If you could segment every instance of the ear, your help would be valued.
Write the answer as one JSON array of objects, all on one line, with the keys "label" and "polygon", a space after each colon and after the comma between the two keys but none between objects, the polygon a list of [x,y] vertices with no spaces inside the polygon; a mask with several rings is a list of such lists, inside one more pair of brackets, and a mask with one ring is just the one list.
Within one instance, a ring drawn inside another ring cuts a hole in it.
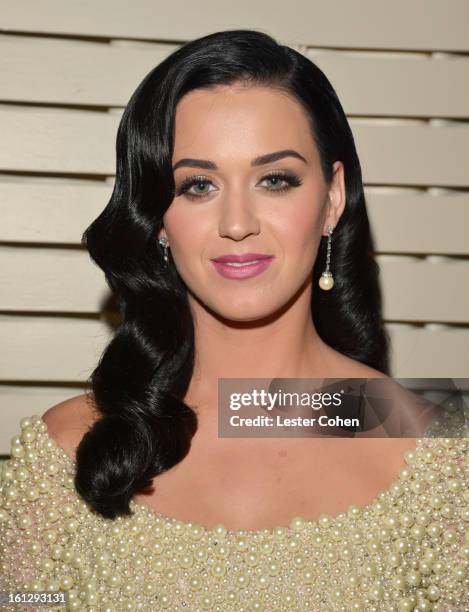
[{"label": "ear", "polygon": [[165,230],[164,227],[162,227],[157,234],[157,240],[158,240],[164,237],[165,238],[167,239],[167,235]]},{"label": "ear", "polygon": [[323,228],[323,235],[328,235],[327,228],[330,224],[335,228],[345,208],[346,200],[345,179],[343,162],[337,160],[333,165],[333,175],[328,193],[327,208],[325,220]]}]

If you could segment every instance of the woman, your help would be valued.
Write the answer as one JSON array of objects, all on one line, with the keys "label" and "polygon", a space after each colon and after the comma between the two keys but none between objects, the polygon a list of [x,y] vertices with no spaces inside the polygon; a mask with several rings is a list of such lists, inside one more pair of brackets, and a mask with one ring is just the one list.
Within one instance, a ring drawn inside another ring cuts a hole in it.
[{"label": "woman", "polygon": [[346,116],[328,79],[309,59],[258,31],[235,30],[212,34],[182,46],[147,75],[125,109],[118,131],[116,182],[109,204],[83,235],[92,259],[103,269],[124,318],[91,377],[91,392],[54,406],[44,415],[23,419],[3,475],[0,540],[4,549],[2,589],[64,591],[70,609],[105,610],[432,610],[462,609],[467,548],[463,546],[464,439],[272,439],[219,437],[217,432],[218,378],[388,378],[388,342],[381,319],[377,266],[374,262],[359,162]]}]

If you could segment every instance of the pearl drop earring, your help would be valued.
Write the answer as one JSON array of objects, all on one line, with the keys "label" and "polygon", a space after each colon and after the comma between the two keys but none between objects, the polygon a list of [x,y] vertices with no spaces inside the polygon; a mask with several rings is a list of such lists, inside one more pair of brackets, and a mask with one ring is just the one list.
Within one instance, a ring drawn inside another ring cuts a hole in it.
[{"label": "pearl drop earring", "polygon": [[164,237],[163,237],[159,239],[159,243],[164,249],[164,260],[166,265],[168,265],[168,240]]},{"label": "pearl drop earring", "polygon": [[326,258],[326,269],[322,274],[319,280],[319,287],[324,290],[330,290],[334,285],[334,281],[332,273],[330,271],[330,263],[331,241],[332,233],[334,228],[330,224],[327,229],[328,231],[327,255]]}]

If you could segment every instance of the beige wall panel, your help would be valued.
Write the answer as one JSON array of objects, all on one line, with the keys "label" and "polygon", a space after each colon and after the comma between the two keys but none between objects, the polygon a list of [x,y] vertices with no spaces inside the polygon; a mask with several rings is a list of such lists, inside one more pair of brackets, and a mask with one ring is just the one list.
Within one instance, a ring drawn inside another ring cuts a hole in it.
[{"label": "beige wall panel", "polygon": [[322,69],[332,83],[347,115],[361,115],[423,117],[453,117],[466,118],[469,113],[469,58],[453,56],[434,57],[422,54],[394,53],[377,53],[353,51],[309,50],[305,54]]},{"label": "beige wall panel", "polygon": [[11,438],[18,433],[19,426],[19,422],[22,417],[30,416],[36,414],[42,415],[47,409],[64,400],[84,393],[84,387],[56,387],[46,386],[42,387],[34,386],[6,385],[0,385],[0,455],[8,455],[10,451]]},{"label": "beige wall panel", "polygon": [[120,41],[101,43],[86,41],[40,38],[2,35],[0,39],[0,71],[3,80],[1,96],[2,100],[20,102],[24,100],[40,103],[106,106],[112,107],[125,106],[134,90],[147,73],[180,45]]},{"label": "beige wall panel", "polygon": [[398,253],[441,254],[450,254],[469,255],[469,194],[464,192],[448,191],[434,189],[435,193],[424,191],[413,193],[409,191],[390,188],[376,188],[370,187],[365,190],[368,214],[375,242],[376,252]]},{"label": "beige wall panel", "polygon": [[434,321],[456,323],[464,323],[467,319],[469,311],[469,262],[449,259],[437,262],[430,262],[426,260],[414,261],[410,258],[395,256],[378,256],[377,260],[380,266],[380,273],[382,289],[384,297],[383,316],[385,320],[417,322]]},{"label": "beige wall panel", "polygon": [[25,177],[12,177],[0,176],[0,217],[3,221],[0,225],[0,241],[9,242],[19,242],[79,245],[84,231],[106,206],[112,193],[112,185],[105,182],[55,178]]},{"label": "beige wall panel", "polygon": [[[100,353],[112,335],[109,326],[99,321],[72,318],[31,316],[25,317],[0,315],[0,333],[4,349],[0,353],[0,381],[85,382],[98,361]],[[435,331],[423,328],[415,329],[410,326],[397,326],[391,331],[392,349],[392,375],[399,377],[467,377],[469,334],[467,329],[439,329]]]},{"label": "beige wall panel", "polygon": [[395,377],[401,377],[468,378],[469,349],[469,330],[461,328],[433,329],[424,328],[414,329],[406,329],[402,326],[393,326],[388,323],[392,348],[391,355],[391,375]]},{"label": "beige wall panel", "polygon": [[102,350],[112,334],[111,328],[106,324],[98,320],[78,318],[35,316],[16,316],[0,315],[0,336],[2,340],[2,351],[0,351],[0,381],[37,381],[85,382],[98,361]]},{"label": "beige wall panel", "polygon": [[[124,41],[115,41],[110,43],[0,35],[0,72],[2,76],[1,98],[5,101],[107,106],[125,106],[134,90],[145,75],[175,49],[178,45]],[[402,116],[415,117],[467,117],[469,113],[469,58],[444,55],[438,58],[420,53],[342,51],[310,49],[304,53],[321,68],[332,82],[348,115]]]},{"label": "beige wall panel", "polygon": [[239,28],[260,29],[280,38],[284,42],[347,48],[432,49],[469,51],[467,28],[469,20],[469,4],[463,0],[431,0],[412,2],[400,0],[384,4],[373,0],[333,3],[328,0],[300,1],[293,6],[289,3],[276,3],[275,7],[266,0],[239,0],[235,3],[221,3],[211,0],[191,4],[180,2],[169,3],[151,0],[140,0],[129,7],[128,0],[102,0],[97,3],[92,0],[43,0],[39,2],[29,2],[22,0],[1,0],[2,28],[7,31],[32,32],[179,41],[189,40],[219,30]]},{"label": "beige wall panel", "polygon": [[2,288],[0,303],[0,310],[23,311],[97,313],[101,311],[109,294],[103,272],[91,261],[87,252],[82,249],[70,249],[24,248],[0,246],[0,284]]},{"label": "beige wall panel", "polygon": [[0,152],[0,170],[17,171],[51,172],[56,173],[115,174],[115,141],[119,119],[117,115],[105,112],[19,107],[8,107],[4,105],[0,107],[0,130],[3,142]]},{"label": "beige wall panel", "polygon": [[[70,110],[57,110],[20,107],[11,108],[4,106],[0,108],[0,131],[3,135],[4,146],[0,147],[0,170],[70,173],[81,173],[110,175],[115,173],[115,139],[119,118],[117,114]],[[432,185],[461,187],[469,185],[469,126],[457,123],[436,127],[414,121],[351,119],[351,125],[361,162],[364,182],[374,184]]]},{"label": "beige wall panel", "polygon": [[[107,204],[112,192],[112,185],[103,182],[55,178],[9,177],[0,175],[0,241],[79,245],[84,230],[99,214]],[[365,191],[368,212],[376,243],[376,252],[401,253],[469,254],[469,194],[462,192],[447,192],[440,190],[436,193],[407,189],[376,187],[367,187]],[[425,231],[421,230],[425,223]]]},{"label": "beige wall panel", "polygon": [[462,187],[469,185],[469,176],[467,170],[469,166],[469,126],[455,122],[451,125],[433,126],[424,123],[418,124],[411,121],[406,123],[396,120],[351,119],[350,122],[362,168],[363,179],[364,183],[375,184]]},{"label": "beige wall panel", "polygon": [[19,412],[22,411],[22,416],[26,416],[35,411],[41,412],[66,399],[85,393],[85,383],[74,386],[28,385],[12,384],[10,385],[0,384],[0,421],[2,425],[8,420],[14,419]]}]

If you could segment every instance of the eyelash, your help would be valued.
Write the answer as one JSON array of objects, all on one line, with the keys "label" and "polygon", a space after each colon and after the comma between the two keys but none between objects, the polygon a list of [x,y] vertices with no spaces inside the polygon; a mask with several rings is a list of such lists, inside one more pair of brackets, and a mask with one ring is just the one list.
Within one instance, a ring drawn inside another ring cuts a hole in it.
[{"label": "eyelash", "polygon": [[[189,192],[188,190],[194,185],[201,183],[212,183],[212,181],[205,176],[198,176],[186,177],[179,186],[176,192],[176,198],[184,193],[186,197],[193,200],[202,199],[206,197],[210,192],[204,194],[198,195]],[[267,179],[278,178],[286,182],[289,185],[275,189],[269,189],[269,191],[277,193],[282,193],[289,190],[292,187],[297,187],[301,185],[303,181],[296,175],[285,172],[276,171],[265,175],[261,180],[261,182]]]}]

